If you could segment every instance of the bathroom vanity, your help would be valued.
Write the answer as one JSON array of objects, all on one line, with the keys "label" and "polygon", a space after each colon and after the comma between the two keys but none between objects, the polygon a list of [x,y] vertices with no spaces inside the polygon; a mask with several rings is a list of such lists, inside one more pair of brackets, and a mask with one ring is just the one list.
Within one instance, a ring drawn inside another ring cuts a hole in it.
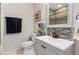
[{"label": "bathroom vanity", "polygon": [[70,41],[58,38],[53,38],[50,36],[38,36],[40,37],[35,37],[35,42],[34,47],[35,45],[34,50],[35,48],[35,54],[38,55],[72,55],[73,53],[73,46],[74,42],[72,41]]}]

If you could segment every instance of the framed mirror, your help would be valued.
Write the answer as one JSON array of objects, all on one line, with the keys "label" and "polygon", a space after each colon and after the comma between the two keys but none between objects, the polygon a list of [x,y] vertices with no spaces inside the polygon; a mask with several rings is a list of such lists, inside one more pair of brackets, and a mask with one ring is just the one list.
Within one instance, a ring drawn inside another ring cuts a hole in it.
[{"label": "framed mirror", "polygon": [[49,25],[58,24],[67,24],[68,20],[68,3],[49,3]]}]

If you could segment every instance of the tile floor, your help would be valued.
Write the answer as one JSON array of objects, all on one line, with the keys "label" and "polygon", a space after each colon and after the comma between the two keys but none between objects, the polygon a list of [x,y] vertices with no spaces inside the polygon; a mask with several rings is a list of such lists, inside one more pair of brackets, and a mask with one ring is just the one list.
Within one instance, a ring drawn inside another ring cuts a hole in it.
[{"label": "tile floor", "polygon": [[5,52],[2,53],[2,55],[36,55],[35,54],[33,47],[32,49],[25,50],[24,53],[20,54],[17,53],[17,51],[16,53],[17,49],[15,49]]}]

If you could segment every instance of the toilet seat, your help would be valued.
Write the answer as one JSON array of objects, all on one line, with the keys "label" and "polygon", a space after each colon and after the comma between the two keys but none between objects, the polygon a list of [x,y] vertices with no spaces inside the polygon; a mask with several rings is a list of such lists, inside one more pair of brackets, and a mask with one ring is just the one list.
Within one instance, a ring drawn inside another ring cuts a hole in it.
[{"label": "toilet seat", "polygon": [[23,42],[22,45],[22,47],[27,47],[28,46],[29,47],[34,44],[32,41],[26,41],[28,42]]}]

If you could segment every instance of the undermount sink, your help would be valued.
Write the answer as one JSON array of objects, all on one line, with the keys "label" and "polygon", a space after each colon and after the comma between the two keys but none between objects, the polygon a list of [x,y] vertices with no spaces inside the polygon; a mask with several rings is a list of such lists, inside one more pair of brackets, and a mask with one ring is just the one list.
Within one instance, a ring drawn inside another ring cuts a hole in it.
[{"label": "undermount sink", "polygon": [[[42,45],[44,45],[46,47],[46,45],[45,44],[49,45],[49,46],[53,47],[51,50],[53,50],[54,49],[54,53],[56,51],[57,54],[60,54],[57,52],[58,49],[60,53],[63,52],[62,54],[73,54],[73,44],[74,44],[74,41],[69,41],[64,39],[60,39],[60,38],[52,38],[51,36],[39,36],[39,37],[37,37],[35,39],[36,40],[36,44],[38,42],[39,43],[39,41],[42,42]],[[41,49],[39,48],[39,49]],[[41,43],[40,43],[41,44]],[[45,43],[45,44],[44,43]],[[38,49],[38,48],[37,48]],[[50,49],[49,49],[50,50]],[[72,49],[72,50],[71,49]],[[60,51],[61,51],[61,52]],[[53,52],[52,52],[53,53]],[[68,52],[68,53],[67,53]]]}]

